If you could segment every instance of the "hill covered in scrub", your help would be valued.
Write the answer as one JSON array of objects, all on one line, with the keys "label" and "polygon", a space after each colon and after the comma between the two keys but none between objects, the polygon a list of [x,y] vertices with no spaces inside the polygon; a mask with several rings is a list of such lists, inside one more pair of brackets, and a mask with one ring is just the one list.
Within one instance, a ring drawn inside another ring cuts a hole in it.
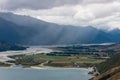
[{"label": "hill covered in scrub", "polygon": [[103,73],[100,75],[92,79],[93,80],[120,80],[120,65],[119,67],[115,67],[109,70],[104,73]]},{"label": "hill covered in scrub", "polygon": [[94,78],[92,79],[95,80],[120,80],[120,54],[116,54],[116,55],[112,57],[106,61],[101,63],[102,64],[97,65],[97,68],[98,70],[101,74]]},{"label": "hill covered in scrub", "polygon": [[120,54],[118,54],[114,55],[114,56],[110,58],[106,61],[98,65],[97,66],[98,71],[101,73],[103,73],[115,67],[116,67],[120,66]]}]

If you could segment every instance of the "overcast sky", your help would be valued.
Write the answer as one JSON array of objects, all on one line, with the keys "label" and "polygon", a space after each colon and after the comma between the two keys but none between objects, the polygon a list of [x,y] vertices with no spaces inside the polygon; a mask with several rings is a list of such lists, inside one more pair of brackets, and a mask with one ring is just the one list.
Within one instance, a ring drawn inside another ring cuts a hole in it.
[{"label": "overcast sky", "polygon": [[27,15],[40,19],[50,22],[61,24],[69,25],[82,26],[93,26],[97,28],[108,29],[120,28],[120,0],[0,0],[0,10],[3,11],[11,11],[15,13],[23,15]]}]

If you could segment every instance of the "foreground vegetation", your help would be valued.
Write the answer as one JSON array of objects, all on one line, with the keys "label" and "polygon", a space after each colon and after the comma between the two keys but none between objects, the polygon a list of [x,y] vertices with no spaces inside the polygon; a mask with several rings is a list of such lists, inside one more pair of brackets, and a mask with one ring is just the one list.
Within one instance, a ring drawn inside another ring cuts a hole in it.
[{"label": "foreground vegetation", "polygon": [[103,73],[115,67],[116,67],[120,66],[120,54],[116,54],[118,55],[115,55],[109,59],[108,59],[104,62],[99,64],[99,65],[96,66],[97,68],[100,73]]},{"label": "foreground vegetation", "polygon": [[104,62],[101,63],[97,65],[97,68],[98,70],[101,74],[94,78],[92,79],[95,80],[120,80],[120,54],[117,54],[115,55],[109,59]]}]

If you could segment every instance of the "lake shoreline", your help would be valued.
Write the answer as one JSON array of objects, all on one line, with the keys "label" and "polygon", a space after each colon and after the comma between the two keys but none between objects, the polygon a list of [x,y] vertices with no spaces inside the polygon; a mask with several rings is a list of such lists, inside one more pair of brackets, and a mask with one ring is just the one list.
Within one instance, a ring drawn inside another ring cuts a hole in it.
[{"label": "lake shoreline", "polygon": [[91,69],[93,68],[80,68],[70,67],[66,68],[68,67],[40,67],[32,66],[29,68],[36,69],[74,69],[78,70],[81,69],[86,70]]},{"label": "lake shoreline", "polygon": [[[21,65],[20,67],[26,69],[79,69],[77,70],[82,69],[87,70],[88,69],[92,69],[93,71],[93,68],[91,67],[85,68],[87,67],[82,67],[76,68],[78,67],[53,67],[49,66],[39,67],[35,66],[25,67]],[[0,66],[0,68],[16,68],[20,66],[18,66]]]}]

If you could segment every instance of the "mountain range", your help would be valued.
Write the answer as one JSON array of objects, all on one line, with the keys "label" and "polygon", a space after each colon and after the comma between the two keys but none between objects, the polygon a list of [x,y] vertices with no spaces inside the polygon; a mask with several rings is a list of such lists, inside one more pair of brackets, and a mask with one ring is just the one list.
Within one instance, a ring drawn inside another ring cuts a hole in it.
[{"label": "mountain range", "polygon": [[0,41],[4,41],[18,43],[28,45],[54,45],[69,44],[73,44],[90,43],[95,43],[116,42],[120,42],[120,37],[119,39],[120,31],[119,29],[115,29],[111,31],[105,31],[98,29],[95,28],[91,26],[84,27],[80,26],[62,25],[57,24],[53,23],[46,22],[29,16],[17,15],[12,13],[8,13],[0,12]]}]

